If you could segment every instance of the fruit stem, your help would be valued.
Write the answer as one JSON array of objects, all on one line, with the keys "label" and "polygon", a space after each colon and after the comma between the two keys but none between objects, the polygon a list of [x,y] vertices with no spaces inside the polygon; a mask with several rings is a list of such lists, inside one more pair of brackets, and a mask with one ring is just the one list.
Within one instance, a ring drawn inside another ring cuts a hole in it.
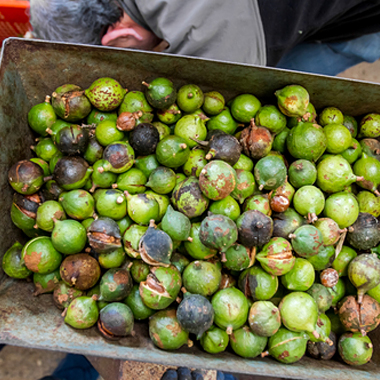
[{"label": "fruit stem", "polygon": [[230,325],[228,328],[227,326],[226,332],[229,336],[230,335],[233,333],[233,329]]},{"label": "fruit stem", "polygon": [[312,224],[316,222],[318,219],[317,215],[314,213],[308,213],[308,222]]},{"label": "fruit stem", "polygon": [[330,338],[326,338],[325,342],[330,346],[333,346],[333,342]]},{"label": "fruit stem", "polygon": [[86,253],[90,253],[91,252],[91,248],[89,247],[88,246],[85,250]]},{"label": "fruit stem", "polygon": [[183,292],[184,294],[187,293],[187,289],[186,291],[185,287],[181,287],[182,294]]},{"label": "fruit stem", "polygon": [[191,348],[193,345],[193,341],[191,341],[190,338],[187,342],[188,347]]},{"label": "fruit stem", "polygon": [[33,227],[34,229],[38,229],[38,225],[36,223]]},{"label": "fruit stem", "polygon": [[96,187],[97,187],[95,183],[93,181],[92,186],[89,190],[90,193],[93,193],[95,191]]},{"label": "fruit stem", "polygon": [[66,316],[68,308],[65,308],[62,313],[61,316],[64,317]]},{"label": "fruit stem", "polygon": [[364,294],[362,292],[361,294],[359,290],[358,292],[358,303],[359,305],[362,304]]},{"label": "fruit stem", "polygon": [[33,144],[32,146],[31,144],[30,149],[34,151],[35,150],[35,146]]},{"label": "fruit stem", "polygon": [[222,252],[221,255],[221,262],[226,262],[227,261],[225,252]]},{"label": "fruit stem", "polygon": [[190,92],[190,94],[189,92],[187,96],[189,99],[193,98],[194,94]]},{"label": "fruit stem", "polygon": [[126,190],[125,189],[124,194],[127,198],[128,197],[130,196],[129,192]]},{"label": "fruit stem", "polygon": [[260,185],[259,188],[260,192],[262,189],[263,191],[264,185]]},{"label": "fruit stem", "polygon": [[55,92],[53,92],[52,95],[53,98],[57,97],[58,94]]},{"label": "fruit stem", "polygon": [[142,85],[146,86],[148,89],[150,86],[150,84],[144,81],[142,81]]},{"label": "fruit stem", "polygon": [[184,150],[185,148],[186,150],[187,146],[185,143],[183,143],[179,145],[180,148]]},{"label": "fruit stem", "polygon": [[151,227],[155,228],[156,227],[155,222],[155,220],[153,219],[151,219],[149,225],[149,227]]},{"label": "fruit stem", "polygon": [[95,301],[98,301],[99,299],[99,295],[95,294],[90,297]]},{"label": "fruit stem", "polygon": [[357,182],[360,181],[364,181],[364,177],[362,176],[356,176],[356,180]]},{"label": "fruit stem", "polygon": [[122,204],[124,200],[125,199],[121,196],[120,196],[116,199],[116,203],[118,204]]},{"label": "fruit stem", "polygon": [[266,351],[261,353],[261,357],[263,358],[267,356],[269,356],[269,351]]},{"label": "fruit stem", "polygon": [[188,237],[187,239],[188,241],[193,242],[193,238],[192,237]]},{"label": "fruit stem", "polygon": [[118,185],[116,182],[114,185],[113,183],[111,187],[114,189],[115,189],[119,186]]},{"label": "fruit stem", "polygon": [[190,137],[190,139],[196,142],[198,143],[196,144],[206,147],[208,147],[209,143],[209,142],[196,139],[197,138]]},{"label": "fruit stem", "polygon": [[317,339],[321,338],[320,337],[320,335],[315,329],[312,333],[313,336]]},{"label": "fruit stem", "polygon": [[291,234],[288,235],[288,238],[291,239],[296,238],[296,235],[291,233]]},{"label": "fruit stem", "polygon": [[47,176],[43,178],[44,182],[46,182],[53,179],[53,175],[49,175],[51,176]]},{"label": "fruit stem", "polygon": [[176,301],[179,305],[180,304],[182,300],[181,297],[178,296],[176,299]]},{"label": "fruit stem", "polygon": [[206,160],[209,160],[215,157],[216,153],[217,152],[213,149],[210,149],[206,156],[205,155]]},{"label": "fruit stem", "polygon": [[104,172],[104,168],[102,167],[100,167],[97,169],[99,173],[103,173]]},{"label": "fruit stem", "polygon": [[53,135],[53,131],[49,128],[46,128],[45,132],[46,132],[51,135],[52,133]]},{"label": "fruit stem", "polygon": [[363,337],[366,335],[366,331],[363,329],[361,329],[360,332]]},{"label": "fruit stem", "polygon": [[375,195],[379,197],[380,197],[380,192],[376,189],[374,192]]},{"label": "fruit stem", "polygon": [[355,231],[355,229],[351,226],[348,227],[348,232],[350,232],[351,233]]},{"label": "fruit stem", "polygon": [[50,103],[51,97],[50,95],[46,95],[45,97],[45,101],[46,103]]}]

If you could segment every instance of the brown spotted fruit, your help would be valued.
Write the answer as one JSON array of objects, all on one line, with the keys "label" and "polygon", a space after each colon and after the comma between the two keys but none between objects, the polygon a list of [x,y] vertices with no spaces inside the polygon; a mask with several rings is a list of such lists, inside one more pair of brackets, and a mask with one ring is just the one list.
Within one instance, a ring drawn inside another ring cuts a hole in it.
[{"label": "brown spotted fruit", "polygon": [[343,233],[347,230],[345,229],[340,229],[338,224],[332,219],[328,218],[321,218],[316,221],[315,221],[313,225],[321,232],[323,239],[323,243],[326,247],[327,246],[333,245],[337,243],[342,233]]},{"label": "brown spotted fruit", "polygon": [[85,292],[81,291],[69,286],[65,283],[63,282],[59,282],[55,287],[53,295],[54,304],[60,309],[62,310],[68,308],[70,304],[74,299],[85,295]]},{"label": "brown spotted fruit", "polygon": [[271,151],[273,142],[273,138],[269,130],[264,127],[256,126],[252,120],[251,125],[247,127],[241,132],[240,139],[240,144],[242,145],[244,154],[254,159],[259,159],[265,157]]},{"label": "brown spotted fruit", "polygon": [[102,277],[100,282],[100,286],[99,293],[96,298],[100,301],[113,302],[120,301],[127,297],[130,293],[132,289],[133,283],[129,270],[120,268],[113,268],[105,272]]},{"label": "brown spotted fruit", "polygon": [[286,180],[285,183],[276,189],[271,191],[270,196],[270,207],[272,211],[277,213],[284,212],[288,209],[293,199],[294,194],[295,190],[291,184]]},{"label": "brown spotted fruit", "polygon": [[354,333],[348,332],[343,334],[340,338],[338,343],[338,347],[339,353],[344,362],[350,365],[362,365],[368,363],[371,359],[373,352],[373,344],[368,336],[363,336],[359,333]]},{"label": "brown spotted fruit", "polygon": [[248,317],[249,326],[254,333],[260,336],[267,337],[273,336],[277,332],[281,326],[281,319],[279,310],[272,302],[268,301],[257,301],[251,306]]},{"label": "brown spotted fruit", "polygon": [[96,301],[91,297],[83,296],[76,298],[71,302],[69,306],[64,320],[66,324],[67,324],[74,328],[79,329],[86,329],[91,327],[97,322],[99,315],[99,310]]},{"label": "brown spotted fruit", "polygon": [[333,287],[338,283],[339,279],[339,275],[338,271],[333,268],[326,268],[328,269],[324,269],[320,274],[320,280],[322,285],[328,288],[332,288]]}]

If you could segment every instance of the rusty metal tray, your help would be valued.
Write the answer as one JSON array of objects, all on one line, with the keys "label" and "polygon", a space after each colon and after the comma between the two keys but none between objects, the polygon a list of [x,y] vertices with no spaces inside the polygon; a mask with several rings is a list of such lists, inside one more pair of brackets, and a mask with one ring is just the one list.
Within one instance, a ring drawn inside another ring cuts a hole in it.
[{"label": "rusty metal tray", "polygon": [[[340,108],[344,113],[359,115],[369,112],[380,112],[380,86],[370,83],[296,72],[186,57],[111,48],[75,45],[12,38],[5,41],[2,51],[0,73],[0,229],[0,258],[16,239],[26,240],[13,225],[9,215],[12,191],[7,182],[7,170],[14,162],[31,155],[29,147],[34,140],[27,122],[27,113],[31,106],[40,102],[57,87],[64,83],[74,83],[86,88],[96,79],[103,76],[110,76],[120,81],[127,89],[142,90],[141,81],[157,76],[170,77],[178,87],[185,83],[196,83],[206,91],[215,89],[222,92],[228,99],[239,93],[249,92],[268,102],[275,102],[273,92],[286,84],[297,83],[306,87],[316,108],[333,105]],[[0,268],[0,343],[85,354],[127,360],[212,369],[245,374],[301,379],[341,380],[380,379],[380,331],[370,335],[374,343],[374,355],[371,363],[357,368],[348,366],[338,361],[318,361],[305,357],[300,362],[290,365],[283,365],[270,358],[247,360],[228,352],[213,356],[202,351],[199,347],[183,348],[175,352],[165,352],[154,347],[149,338],[146,324],[136,324],[136,336],[116,342],[105,341],[94,328],[84,331],[75,331],[64,324],[59,312],[53,305],[50,294],[36,298],[32,296],[33,285],[24,281],[17,281],[7,278]]]}]

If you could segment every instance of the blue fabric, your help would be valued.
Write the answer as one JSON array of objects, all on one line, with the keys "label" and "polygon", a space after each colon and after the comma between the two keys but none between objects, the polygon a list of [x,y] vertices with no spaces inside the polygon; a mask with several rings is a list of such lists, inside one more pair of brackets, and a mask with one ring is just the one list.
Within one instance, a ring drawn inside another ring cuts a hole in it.
[{"label": "blue fabric", "polygon": [[380,58],[380,32],[374,34],[366,35],[349,41],[336,43],[303,43],[298,45],[282,58],[277,67],[279,68],[302,71],[333,76],[361,62],[374,62]]},{"label": "blue fabric", "polygon": [[95,370],[91,364],[84,356],[80,355],[68,354],[60,363],[54,372],[53,371],[52,377],[57,378],[61,380],[96,380],[99,376],[98,372]]}]

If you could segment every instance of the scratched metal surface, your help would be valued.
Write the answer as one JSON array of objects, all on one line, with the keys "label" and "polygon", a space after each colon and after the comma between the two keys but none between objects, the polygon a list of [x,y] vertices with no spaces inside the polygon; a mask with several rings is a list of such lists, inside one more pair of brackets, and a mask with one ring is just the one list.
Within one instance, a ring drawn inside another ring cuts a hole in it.
[{"label": "scratched metal surface", "polygon": [[[157,76],[170,77],[178,86],[189,82],[199,84],[205,91],[213,89],[220,91],[228,98],[242,92],[252,92],[266,102],[274,102],[273,91],[289,83],[297,83],[305,86],[309,90],[313,104],[318,108],[330,105],[338,106],[345,113],[359,115],[369,112],[380,112],[380,86],[370,83],[287,71],[168,55],[88,46],[83,46],[16,39],[8,39],[3,46],[0,73],[0,208],[2,212],[0,218],[1,233],[0,258],[16,239],[23,239],[11,222],[9,215],[12,192],[7,183],[7,169],[16,161],[29,155],[29,148],[33,137],[27,125],[27,113],[31,106],[41,101],[58,86],[64,83],[75,83],[85,88],[100,76],[111,76],[118,80],[127,88],[134,90],[142,90],[141,81]],[[292,365],[283,365],[269,358],[249,360],[240,358],[228,352],[215,356],[203,352],[197,346],[170,353],[155,348],[149,340],[146,324],[136,324],[136,336],[116,342],[105,341],[94,328],[84,331],[76,331],[65,325],[59,311],[53,305],[50,294],[36,298],[32,296],[33,285],[24,281],[18,282],[7,278],[0,270],[0,343],[55,350],[121,359],[172,365],[179,364],[197,368],[216,369],[230,372],[300,379],[341,380],[380,379],[380,356],[379,333],[371,335],[375,349],[372,363],[356,368],[347,366],[338,361],[316,361],[307,357]]]}]

